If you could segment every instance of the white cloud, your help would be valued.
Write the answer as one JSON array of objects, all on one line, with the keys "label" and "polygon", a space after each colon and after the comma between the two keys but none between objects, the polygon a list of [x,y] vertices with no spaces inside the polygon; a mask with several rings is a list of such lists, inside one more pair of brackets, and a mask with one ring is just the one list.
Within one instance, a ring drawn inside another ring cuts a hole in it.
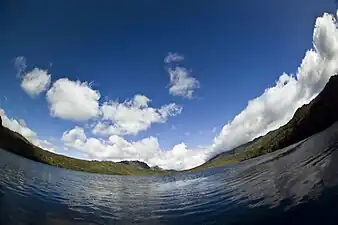
[{"label": "white cloud", "polygon": [[175,53],[169,52],[167,56],[165,57],[164,62],[167,64],[174,62],[184,61],[182,60],[184,60],[184,56],[177,53]]},{"label": "white cloud", "polygon": [[160,109],[159,107],[158,112],[164,120],[165,122],[166,120],[166,118],[170,116],[175,116],[181,113],[183,108],[183,107],[178,105],[175,103],[169,103],[171,104],[163,105]]},{"label": "white cloud", "polygon": [[62,141],[66,142],[67,143],[71,143],[76,140],[78,140],[83,141],[87,139],[84,129],[80,127],[76,126],[74,129],[64,132],[62,137]]},{"label": "white cloud", "polygon": [[159,108],[149,107],[148,103],[150,102],[150,99],[145,96],[141,95],[135,95],[133,99],[122,102],[115,101],[105,102],[101,107],[102,121],[99,121],[93,130],[93,134],[98,134],[109,135],[113,134],[122,135],[127,135],[131,134],[135,135],[142,131],[146,130],[154,123],[162,123],[166,122],[169,116],[175,116],[181,113],[182,107],[173,103],[165,105]]},{"label": "white cloud", "polygon": [[137,107],[140,108],[149,106],[148,105],[148,104],[151,100],[147,97],[143,95],[135,95],[133,100],[133,104]]},{"label": "white cloud", "polygon": [[[151,166],[157,165],[166,169],[187,169],[201,164],[212,155],[227,150],[251,140],[281,126],[290,120],[297,108],[310,101],[321,91],[330,77],[338,72],[338,31],[335,17],[329,14],[325,14],[316,20],[313,36],[313,48],[307,51],[295,75],[283,73],[277,80],[275,85],[265,90],[262,95],[249,101],[246,108],[225,125],[219,135],[215,137],[212,146],[193,149],[188,149],[185,143],[181,143],[170,149],[162,149],[157,138],[153,136],[136,141],[129,141],[117,135],[134,134],[147,129],[154,123],[161,123],[169,117],[181,113],[182,108],[173,103],[157,108],[150,107],[150,99],[145,96],[137,95],[131,100],[123,102],[113,101],[105,102],[100,108],[98,102],[100,96],[98,92],[91,89],[87,83],[75,82],[65,79],[61,82],[56,82],[48,93],[46,99],[50,98],[51,111],[54,116],[70,119],[87,119],[96,117],[101,113],[93,133],[104,133],[110,137],[104,140],[87,136],[83,128],[77,127],[64,133],[62,139],[67,147],[80,151],[92,159],[117,161],[124,160],[138,160],[146,162]],[[198,86],[198,81],[190,76],[186,69],[181,67],[168,68],[172,80],[171,85],[172,92],[185,97],[193,97],[193,92]],[[9,119],[5,117],[4,122],[23,133],[26,137],[36,138],[36,133],[15,120],[5,121]]]},{"label": "white cloud", "polygon": [[113,125],[109,122],[105,122],[99,121],[95,126],[92,132],[95,135],[99,135],[108,136],[112,134],[123,134],[122,130],[117,127]]},{"label": "white cloud", "polygon": [[47,72],[49,71],[37,68],[34,68],[31,72],[26,72],[27,65],[27,61],[25,57],[23,56],[19,56],[15,58],[15,60],[14,64],[17,70],[17,77],[21,79],[21,87],[26,93],[32,97],[36,97],[37,96],[48,89],[50,85],[51,81],[51,75]]},{"label": "white cloud", "polygon": [[44,140],[36,139],[32,141],[33,144],[41,148],[50,152],[56,153],[56,148],[52,143],[47,140]]},{"label": "white cloud", "polygon": [[27,66],[27,61],[25,57],[23,56],[19,56],[15,58],[15,63],[14,61],[15,68],[16,68],[18,72],[17,73],[17,77],[20,77],[23,71],[24,72],[26,70]]},{"label": "white cloud", "polygon": [[77,126],[71,130],[64,132],[61,139],[67,146],[76,148],[82,144],[87,138],[87,137],[83,128]]},{"label": "white cloud", "polygon": [[38,96],[41,93],[45,91],[49,88],[51,81],[51,76],[48,72],[47,70],[43,70],[38,68],[34,68],[33,70],[29,72],[22,75],[22,79],[21,86],[24,91],[29,95],[32,97]]},{"label": "white cloud", "polygon": [[87,82],[73,81],[66,78],[63,78],[58,80],[53,84],[51,88],[47,93],[47,100],[49,104],[50,114],[54,117],[58,117],[67,120],[82,121],[86,120],[99,116],[99,105],[100,93],[97,91],[92,89]]},{"label": "white cloud", "polygon": [[169,93],[174,96],[181,96],[185,98],[191,99],[195,90],[195,89],[199,88],[199,81],[195,78],[191,76],[189,71],[185,68],[180,66],[176,66],[176,67],[167,69],[170,76],[170,84]]},{"label": "white cloud", "polygon": [[4,110],[0,108],[0,115],[2,119],[2,124],[3,126],[8,128],[11,130],[19,133],[29,140],[31,141],[37,138],[37,134],[26,126],[20,124],[19,120],[8,118]]},{"label": "white cloud", "polygon": [[183,56],[177,53],[173,53],[169,52],[167,56],[165,57],[164,62],[169,65],[168,66],[167,71],[169,74],[170,78],[169,93],[174,96],[181,96],[185,98],[191,99],[195,90],[196,89],[200,87],[199,82],[197,79],[191,76],[191,72],[188,71],[185,67],[177,65],[173,65],[173,62],[179,62],[184,60]]},{"label": "white cloud", "polygon": [[21,126],[26,127],[27,127],[27,125],[25,121],[26,120],[20,119],[19,118],[18,122]]},{"label": "white cloud", "polygon": [[6,115],[5,110],[0,108],[0,116],[2,120],[2,125],[7,128],[20,134],[23,136],[32,143],[46,150],[53,152],[55,152],[55,148],[53,144],[46,140],[43,140],[39,139],[37,133],[27,127],[26,123],[21,119],[17,120],[12,118],[10,118]]},{"label": "white cloud", "polygon": [[291,119],[297,108],[311,101],[323,88],[331,76],[338,72],[338,32],[336,18],[332,15],[326,13],[321,17],[317,18],[313,34],[313,48],[307,51],[304,58],[295,75],[282,74],[279,78],[274,87],[268,88],[261,96],[249,101],[247,107],[231,121],[223,127],[222,131],[215,139],[210,154],[214,155],[218,153],[232,148],[251,140],[256,137],[264,134],[285,124]]},{"label": "white cloud", "polygon": [[205,162],[208,150],[207,148],[200,148],[188,149],[188,148],[185,143],[182,143],[175,145],[172,149],[164,151],[162,150],[157,158],[154,158],[152,162],[155,166],[156,164],[165,169],[174,169],[178,170],[189,169],[197,166]]},{"label": "white cloud", "polygon": [[186,145],[183,143],[176,145],[171,150],[163,150],[161,149],[157,138],[151,136],[134,142],[130,142],[121,137],[116,135],[112,135],[106,140],[94,138],[87,138],[82,128],[75,127],[74,129],[64,132],[63,139],[66,145],[76,149],[88,155],[90,159],[119,161],[124,160],[138,160],[146,162],[151,166],[157,165],[165,169],[175,169],[180,170],[189,168],[193,166],[197,166],[205,161],[206,149],[200,149],[188,150]]}]

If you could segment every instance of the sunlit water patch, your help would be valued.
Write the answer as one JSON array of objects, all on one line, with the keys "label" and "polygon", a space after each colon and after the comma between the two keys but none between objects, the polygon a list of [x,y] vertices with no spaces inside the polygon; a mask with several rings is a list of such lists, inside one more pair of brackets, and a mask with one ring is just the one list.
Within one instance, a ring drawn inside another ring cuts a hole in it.
[{"label": "sunlit water patch", "polygon": [[324,132],[294,145],[267,155],[231,166],[210,169],[202,172],[188,173],[180,173],[173,175],[151,176],[113,176],[70,171],[53,167],[28,160],[0,149],[0,224],[137,224],[337,224],[338,218],[338,157],[337,153],[338,145],[338,123]]}]

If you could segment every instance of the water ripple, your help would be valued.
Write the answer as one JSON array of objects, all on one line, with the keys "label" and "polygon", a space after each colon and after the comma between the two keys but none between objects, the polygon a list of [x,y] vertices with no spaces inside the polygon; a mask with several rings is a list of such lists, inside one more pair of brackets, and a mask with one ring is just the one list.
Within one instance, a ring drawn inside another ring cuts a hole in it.
[{"label": "water ripple", "polygon": [[[334,162],[338,161],[338,134],[338,124],[331,130],[279,151],[228,167],[216,168],[202,172],[160,176],[128,177],[93,174],[65,170],[34,162],[0,150],[0,224],[136,224],[243,224],[247,223],[272,224],[289,224],[305,222],[310,224],[323,215],[334,217],[335,213],[329,214],[334,209],[338,212],[338,164]],[[319,212],[318,206],[327,210]],[[301,220],[297,219],[300,215],[306,215]]]}]

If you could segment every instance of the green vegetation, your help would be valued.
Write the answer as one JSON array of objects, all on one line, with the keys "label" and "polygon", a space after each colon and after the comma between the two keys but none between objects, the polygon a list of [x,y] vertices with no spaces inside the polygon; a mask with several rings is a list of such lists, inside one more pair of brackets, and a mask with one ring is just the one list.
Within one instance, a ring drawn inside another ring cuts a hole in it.
[{"label": "green vegetation", "polygon": [[[197,171],[213,167],[222,166],[252,158],[289,146],[326,129],[338,120],[338,75],[331,77],[323,90],[314,100],[298,109],[291,120],[285,125],[276,130],[270,132],[264,136],[255,139],[230,151],[224,152],[214,157],[202,165],[186,171]],[[50,165],[74,170],[97,173],[120,175],[142,175],[165,174],[177,172],[172,170],[168,171],[162,170],[158,167],[150,168],[146,163],[137,161],[124,161],[120,162],[100,161],[90,161],[77,159],[56,154],[46,151],[32,144],[20,134],[2,126],[1,116],[0,118],[0,148],[1,148],[27,158],[33,160]]]},{"label": "green vegetation", "polygon": [[276,130],[270,132],[264,136],[238,147],[228,152],[222,153],[214,157],[202,165],[192,169],[189,171],[197,171],[199,170],[217,166],[222,166],[260,156],[264,154],[269,153],[296,143],[324,130],[329,127],[338,120],[338,75],[336,75],[331,77],[325,87],[319,95],[308,104],[304,105],[296,111],[292,119],[285,125]]},{"label": "green vegetation", "polygon": [[0,148],[1,148],[32,160],[62,168],[88,172],[97,173],[117,175],[143,175],[162,174],[169,173],[169,171],[160,170],[159,168],[151,168],[146,164],[142,162],[134,161],[125,161],[116,163],[108,161],[90,161],[77,159],[56,154],[46,151],[32,144],[20,134],[12,131],[7,128],[0,126]]}]

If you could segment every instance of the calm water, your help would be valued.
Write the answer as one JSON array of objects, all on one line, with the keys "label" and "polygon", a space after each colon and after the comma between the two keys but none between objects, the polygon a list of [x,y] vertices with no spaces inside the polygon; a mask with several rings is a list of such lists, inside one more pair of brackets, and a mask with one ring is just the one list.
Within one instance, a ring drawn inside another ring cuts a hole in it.
[{"label": "calm water", "polygon": [[151,224],[309,224],[338,224],[338,154],[338,123],[328,130],[305,141],[265,156],[229,167],[216,168],[199,173],[191,173],[163,176],[128,177],[103,175],[69,171],[34,162],[0,150],[0,224]]}]

